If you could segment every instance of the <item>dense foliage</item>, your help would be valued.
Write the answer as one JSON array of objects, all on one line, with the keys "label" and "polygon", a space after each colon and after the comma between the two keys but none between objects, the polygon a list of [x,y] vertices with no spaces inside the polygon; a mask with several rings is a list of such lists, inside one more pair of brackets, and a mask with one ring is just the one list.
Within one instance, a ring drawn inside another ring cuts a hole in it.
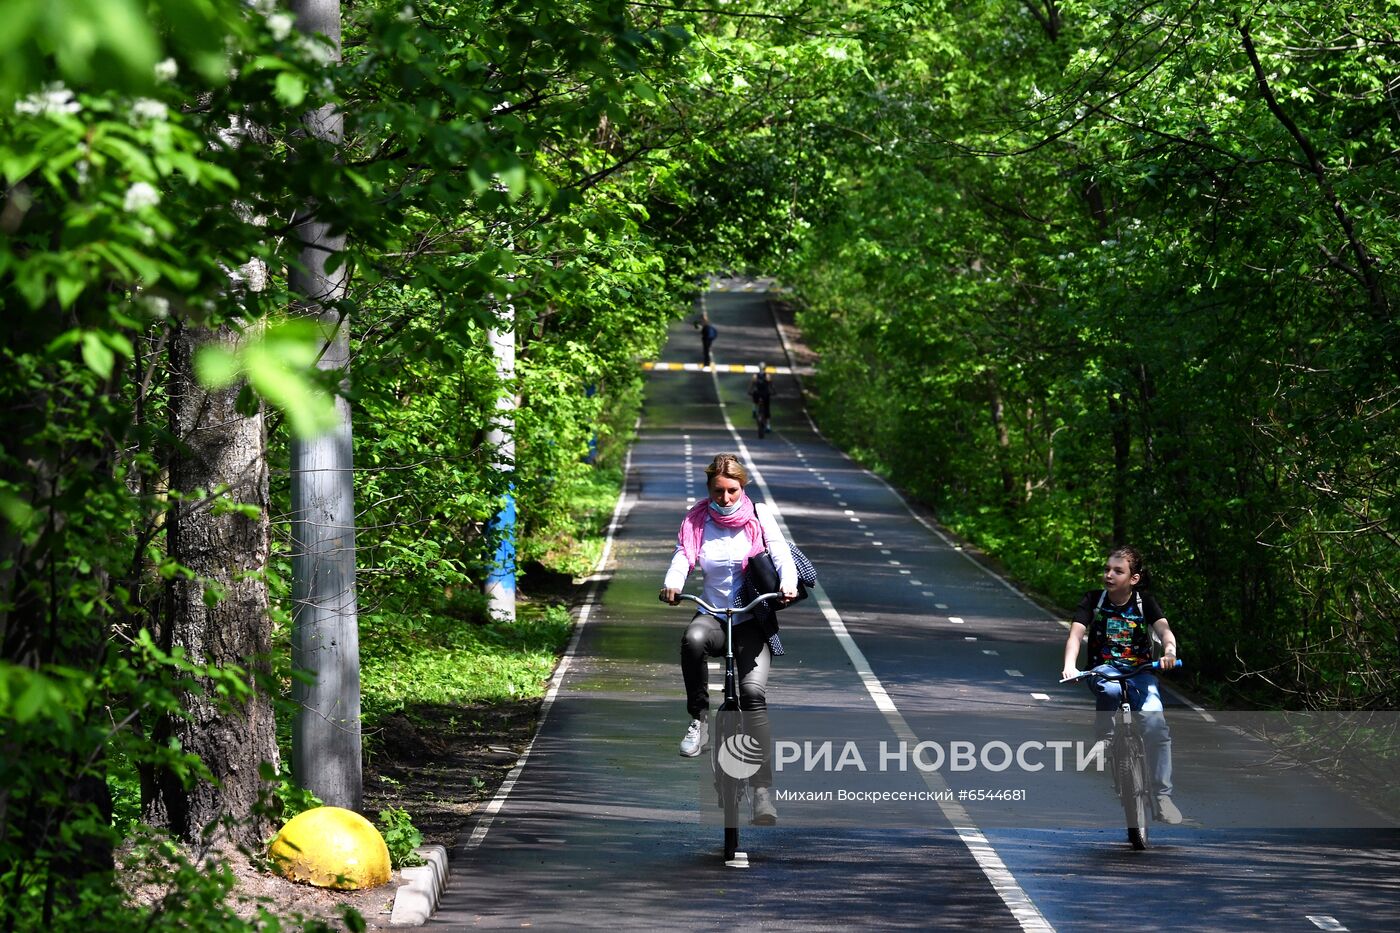
[{"label": "dense foliage", "polygon": [[[730,164],[779,178],[787,217],[756,214],[735,222],[770,233],[751,242],[801,293],[807,330],[824,357],[816,384],[822,419],[847,446],[937,507],[941,515],[1064,606],[1094,584],[1105,548],[1130,539],[1148,554],[1152,577],[1205,683],[1269,702],[1394,706],[1400,639],[1397,594],[1397,343],[1394,264],[1400,236],[1394,56],[1400,36],[1394,5],[1289,4],[1044,2],[944,3],[910,18],[898,41],[859,42],[850,81],[767,138],[734,140]],[[701,182],[723,190],[730,179],[712,174]]]},{"label": "dense foliage", "polygon": [[[0,87],[0,171],[5,179],[0,286],[6,325],[0,496],[6,526],[0,562],[0,887],[0,927],[117,928],[133,917],[113,881],[114,847],[143,817],[195,847],[151,847],[158,862],[221,837],[255,845],[268,817],[231,801],[236,762],[203,760],[181,745],[182,719],[217,746],[225,725],[252,716],[256,697],[285,691],[289,579],[287,443],[328,423],[327,390],[340,385],[354,405],[360,587],[366,632],[378,638],[366,671],[370,715],[403,694],[375,665],[422,627],[441,652],[489,653],[492,642],[513,642],[484,622],[479,589],[492,550],[482,530],[512,481],[529,555],[574,530],[576,501],[596,499],[595,471],[614,469],[639,397],[636,357],[653,350],[691,287],[691,260],[645,232],[641,192],[665,185],[670,163],[637,156],[670,143],[687,120],[661,113],[660,93],[684,79],[687,30],[608,2],[566,4],[346,3],[342,59],[272,2],[21,4],[6,31]],[[324,332],[293,316],[286,272],[298,264],[297,216],[308,205],[347,240],[333,264],[349,268],[352,364],[343,385],[314,371]],[[216,404],[248,421],[263,480],[176,488],[173,471],[202,465],[186,416]],[[267,657],[245,656],[222,633],[192,624],[171,594],[192,586],[211,610],[255,576],[272,619],[246,618],[250,631],[276,622]],[[270,560],[249,575],[194,571],[166,539],[178,511],[182,528],[221,523],[253,543],[271,527]],[[529,670],[508,668],[465,690],[536,691],[561,620],[525,625]],[[484,435],[502,394],[518,395],[515,471],[496,471]],[[175,867],[170,923],[220,897],[222,875],[199,897],[187,890],[200,873]],[[519,378],[502,385],[484,335],[487,328],[515,330]],[[177,823],[187,801],[224,797],[227,821],[210,835]],[[301,116],[329,103],[346,115],[343,146],[306,132]],[[190,367],[211,393],[201,404]]]}]

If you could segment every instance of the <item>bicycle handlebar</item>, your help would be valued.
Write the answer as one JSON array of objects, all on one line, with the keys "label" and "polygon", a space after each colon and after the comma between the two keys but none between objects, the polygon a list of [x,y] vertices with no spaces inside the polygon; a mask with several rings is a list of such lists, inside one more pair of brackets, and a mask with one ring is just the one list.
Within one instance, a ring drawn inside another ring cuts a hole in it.
[{"label": "bicycle handlebar", "polygon": [[678,595],[678,600],[689,600],[693,601],[703,608],[714,614],[719,615],[732,611],[735,614],[745,612],[767,599],[772,598],[782,598],[782,594],[776,592],[762,594],[745,606],[734,608],[730,610],[723,609],[713,606],[697,596],[683,593]]},{"label": "bicycle handlebar", "polygon": [[[1129,671],[1122,671],[1104,672],[1096,668],[1081,672],[1073,677],[1061,679],[1060,683],[1074,682],[1092,676],[1098,676],[1107,680],[1118,681],[1126,680],[1146,671],[1160,668],[1160,661],[1154,661],[1142,664]],[[1178,668],[1183,666],[1183,662],[1179,658],[1174,666]]]}]

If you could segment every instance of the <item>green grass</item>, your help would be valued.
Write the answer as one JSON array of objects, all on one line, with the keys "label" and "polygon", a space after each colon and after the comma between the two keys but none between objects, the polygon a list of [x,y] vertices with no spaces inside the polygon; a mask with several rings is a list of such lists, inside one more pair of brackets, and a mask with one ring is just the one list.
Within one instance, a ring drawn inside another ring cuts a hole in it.
[{"label": "green grass", "polygon": [[[361,707],[365,725],[372,725],[388,714],[418,706],[464,706],[542,698],[557,660],[572,634],[573,620],[566,606],[524,601],[517,604],[517,618],[513,623],[481,622],[486,615],[485,600],[479,591],[453,592],[451,587],[426,587],[435,597],[425,605],[417,587],[384,593],[376,610],[360,614]],[[590,574],[601,553],[623,476],[617,467],[590,470],[571,492],[567,517],[546,535],[520,542],[520,560],[538,560],[546,569],[576,578]],[[289,624],[278,628],[275,649],[279,671],[290,670]],[[285,760],[290,753],[291,713],[285,707],[278,715],[279,742]]]},{"label": "green grass", "polygon": [[617,501],[622,480],[621,469],[604,467],[590,470],[576,482],[571,492],[568,518],[555,523],[553,527],[521,542],[520,557],[522,562],[536,560],[549,569],[566,574],[577,579],[591,574],[602,552],[608,526]]},{"label": "green grass", "polygon": [[574,621],[565,606],[525,607],[514,623],[481,625],[448,617],[413,618],[385,613],[362,620],[361,647],[362,706],[365,719],[371,722],[388,713],[421,704],[458,705],[485,702],[501,702],[542,697],[556,659],[569,639]]}]

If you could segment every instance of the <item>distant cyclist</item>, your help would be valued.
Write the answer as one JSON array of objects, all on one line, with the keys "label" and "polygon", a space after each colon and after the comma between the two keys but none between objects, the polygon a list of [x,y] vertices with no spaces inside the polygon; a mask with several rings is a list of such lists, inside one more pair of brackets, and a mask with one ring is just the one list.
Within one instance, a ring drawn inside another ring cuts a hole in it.
[{"label": "distant cyclist", "polygon": [[[681,525],[676,546],[659,594],[663,601],[676,605],[688,574],[698,565],[704,574],[703,598],[713,606],[732,606],[750,558],[765,550],[772,556],[780,577],[779,589],[786,600],[797,597],[797,572],[787,541],[767,505],[755,505],[743,490],[748,481],[747,470],[734,454],[718,454],[706,469],[708,498],[692,505]],[[763,766],[751,779],[754,823],[772,826],[778,816],[769,794],[773,774],[767,752],[771,744],[765,692],[772,658],[769,641],[751,612],[734,617],[733,648],[739,681],[739,696],[745,731],[754,736],[764,750]],[[698,757],[708,741],[709,689],[705,657],[724,657],[724,632],[717,618],[702,610],[693,617],[681,640],[681,665],[691,722],[680,744],[681,756]]]},{"label": "distant cyclist", "polygon": [[754,417],[758,425],[760,439],[770,430],[771,420],[771,402],[773,387],[772,381],[767,371],[766,363],[760,363],[758,369],[749,387],[749,394],[754,404]]},{"label": "distant cyclist", "polygon": [[693,326],[700,331],[702,342],[702,364],[706,367],[712,366],[712,356],[711,349],[714,341],[718,335],[717,329],[709,320],[707,313],[702,312],[699,318],[695,321]]},{"label": "distant cyclist", "polygon": [[[1137,589],[1143,574],[1143,557],[1134,547],[1120,546],[1109,552],[1104,571],[1104,589],[1087,592],[1076,609],[1065,646],[1062,677],[1068,679],[1080,673],[1075,667],[1081,642],[1087,632],[1089,670],[1127,671],[1152,660],[1151,632],[1155,632],[1163,644],[1162,670],[1170,670],[1176,665],[1177,640],[1154,597]],[[1171,741],[1156,677],[1146,671],[1125,682],[1092,677],[1088,682],[1096,698],[1096,728],[1100,739],[1111,739],[1114,727],[1113,711],[1121,705],[1122,691],[1126,688],[1131,708],[1145,713],[1140,719],[1148,755],[1149,772],[1153,778],[1157,817],[1170,825],[1182,822],[1182,815],[1173,802]]]}]

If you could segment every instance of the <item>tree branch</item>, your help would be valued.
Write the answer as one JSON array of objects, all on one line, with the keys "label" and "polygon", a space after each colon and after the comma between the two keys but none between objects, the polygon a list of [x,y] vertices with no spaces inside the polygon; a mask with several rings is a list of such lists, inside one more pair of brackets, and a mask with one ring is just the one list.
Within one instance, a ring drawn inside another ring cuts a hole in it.
[{"label": "tree branch", "polygon": [[1373,315],[1382,320],[1389,320],[1388,303],[1374,261],[1356,231],[1354,222],[1333,187],[1321,159],[1311,143],[1288,113],[1282,107],[1274,94],[1253,42],[1248,24],[1236,20],[1235,24],[1243,43],[1244,50],[1251,64],[1256,81],[1266,106],[1297,144],[1350,245],[1363,286],[1367,293]]}]

